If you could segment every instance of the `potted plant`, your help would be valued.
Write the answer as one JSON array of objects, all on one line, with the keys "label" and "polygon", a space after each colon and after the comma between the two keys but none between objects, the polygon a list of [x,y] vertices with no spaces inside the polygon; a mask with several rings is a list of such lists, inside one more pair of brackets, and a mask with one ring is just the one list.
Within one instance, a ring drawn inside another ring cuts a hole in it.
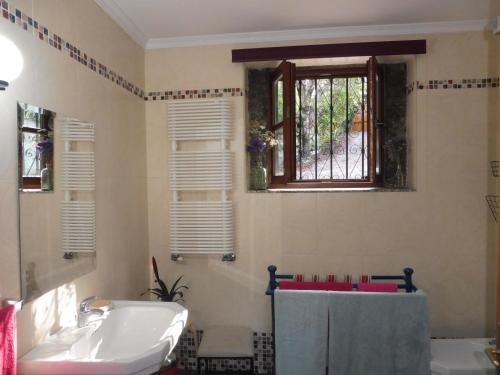
[{"label": "potted plant", "polygon": [[264,166],[265,160],[265,156],[270,149],[277,145],[274,135],[271,131],[266,130],[265,126],[254,125],[250,127],[249,134],[249,141],[247,147],[247,149],[250,154],[250,163],[251,167],[250,172],[250,190],[265,190],[267,187],[267,180],[266,169]]},{"label": "potted plant", "polygon": [[183,301],[183,289],[188,290],[189,288],[185,285],[178,285],[183,276],[182,275],[176,279],[171,288],[168,288],[167,284],[161,279],[160,280],[157,264],[154,256],[153,255],[152,260],[153,269],[155,277],[155,282],[159,286],[156,288],[149,288],[144,292],[140,295],[142,296],[148,293],[155,295],[157,299],[166,302],[178,302]]}]

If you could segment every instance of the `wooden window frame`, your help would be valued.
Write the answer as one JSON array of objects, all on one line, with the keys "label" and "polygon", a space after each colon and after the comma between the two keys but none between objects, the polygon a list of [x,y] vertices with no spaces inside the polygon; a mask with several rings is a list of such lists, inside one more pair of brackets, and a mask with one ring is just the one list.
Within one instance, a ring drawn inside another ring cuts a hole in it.
[{"label": "wooden window frame", "polygon": [[272,47],[241,49],[232,49],[232,63],[264,61],[274,61],[299,59],[323,58],[376,56],[425,54],[427,51],[426,39],[420,39],[418,40],[401,40],[366,42],[342,43],[330,44],[308,45],[296,45],[281,47]]},{"label": "wooden window frame", "polygon": [[[383,149],[379,147],[379,155],[376,155],[375,143],[381,144],[383,129],[376,128],[382,114],[377,109],[377,91],[379,87],[377,83],[377,65],[375,57],[371,57],[365,66],[324,66],[295,68],[293,64],[283,61],[271,78],[270,115],[269,127],[272,133],[283,126],[284,152],[284,176],[274,176],[274,151],[270,151],[268,159],[268,184],[269,188],[276,189],[284,188],[291,189],[345,188],[370,188],[379,186],[382,180],[382,160],[380,164],[380,174],[376,174],[376,166],[377,158],[381,158]],[[298,79],[313,78],[327,78],[334,78],[367,77],[367,105],[366,112],[367,118],[368,180],[347,179],[343,180],[296,180],[296,147],[295,84]],[[274,124],[275,115],[274,94],[273,90],[274,82],[283,74],[284,119],[282,123]]]},{"label": "wooden window frame", "polygon": [[[286,185],[289,180],[290,182],[292,161],[289,149],[294,141],[291,131],[291,123],[295,116],[295,107],[291,101],[290,93],[293,89],[292,82],[295,82],[294,70],[292,64],[284,60],[276,70],[272,77],[270,91],[271,109],[270,113],[269,128],[274,133],[278,128],[283,128],[284,160],[284,176],[274,176],[275,156],[273,150],[269,151],[268,164],[268,169],[270,172],[268,175],[268,185]],[[275,125],[276,114],[273,97],[274,97],[274,84],[281,77],[283,77],[283,120]]]}]

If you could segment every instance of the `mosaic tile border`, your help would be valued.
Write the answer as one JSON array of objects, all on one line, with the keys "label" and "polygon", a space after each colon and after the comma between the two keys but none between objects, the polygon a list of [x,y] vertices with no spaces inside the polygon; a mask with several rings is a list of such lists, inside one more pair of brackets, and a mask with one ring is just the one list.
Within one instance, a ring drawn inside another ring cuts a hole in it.
[{"label": "mosaic tile border", "polygon": [[467,79],[460,79],[438,80],[431,80],[424,82],[417,81],[417,86],[419,90],[426,89],[458,89],[481,88],[495,88],[499,86],[499,78],[498,77],[494,78],[489,78]]},{"label": "mosaic tile border", "polygon": [[[145,91],[102,63],[87,54],[77,46],[72,44],[20,10],[10,5],[7,0],[0,0],[0,17],[16,25],[56,50],[65,54],[75,61],[81,64],[102,77],[107,79],[136,96],[147,101],[157,101],[225,97],[239,97],[244,96],[244,90],[240,88],[228,88],[158,91],[145,93]],[[408,83],[406,87],[408,96],[416,89],[420,90],[427,89],[458,89],[481,88],[496,88],[500,86],[499,77],[494,78],[460,79],[419,81]]]},{"label": "mosaic tile border", "polygon": [[452,89],[464,89],[487,88],[496,88],[500,87],[500,80],[498,76],[493,78],[460,79],[437,80],[421,81],[412,82],[408,83],[406,87],[408,96],[416,89],[421,90]]},{"label": "mosaic tile border", "polygon": [[238,97],[244,95],[244,91],[240,88],[219,88],[217,89],[204,89],[182,90],[165,91],[149,92],[144,99],[148,101],[181,100],[186,99],[209,98],[222,97]]},{"label": "mosaic tile border", "polygon": [[140,98],[145,98],[145,91],[116,72],[87,54],[77,46],[72,44],[50,30],[35,19],[29,16],[20,10],[11,6],[6,0],[0,0],[0,17],[18,26],[25,31],[31,34],[39,40],[47,44],[60,52],[64,53],[72,59],[119,86],[131,93]]},{"label": "mosaic tile border", "polygon": [[[270,374],[273,366],[272,334],[264,332],[254,333],[254,348],[255,352],[254,363],[257,374]],[[177,357],[178,362],[177,367],[180,369],[197,370],[196,351],[195,338],[192,332],[186,331],[181,337],[174,351]],[[247,371],[251,368],[248,360],[227,360],[213,360],[211,370],[216,371]],[[200,342],[204,331],[197,331],[198,339]]]}]

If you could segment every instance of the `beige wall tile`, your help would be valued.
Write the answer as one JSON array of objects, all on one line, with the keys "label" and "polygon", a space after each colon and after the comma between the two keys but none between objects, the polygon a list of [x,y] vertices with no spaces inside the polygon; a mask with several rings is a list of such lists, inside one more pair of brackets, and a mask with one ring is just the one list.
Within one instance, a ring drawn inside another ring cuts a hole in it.
[{"label": "beige wall tile", "polygon": [[[487,314],[493,304],[491,268],[486,267],[494,253],[496,238],[484,200],[490,183],[489,161],[496,154],[488,134],[495,134],[496,89],[446,90],[415,90],[409,97],[409,131],[411,182],[417,191],[410,193],[246,193],[245,116],[245,98],[233,98],[235,110],[234,139],[231,146],[235,154],[234,190],[233,194],[236,210],[236,264],[223,264],[216,258],[187,257],[183,264],[172,263],[161,239],[149,250],[162,264],[165,274],[170,281],[178,274],[185,274],[191,288],[186,297],[193,321],[201,327],[227,320],[250,326],[259,331],[270,327],[269,302],[257,293],[265,290],[267,264],[276,264],[282,272],[313,274],[353,274],[400,273],[403,267],[415,267],[417,284],[429,293],[433,335],[486,335]],[[213,46],[146,51],[146,87],[151,90],[234,87],[242,87],[246,74],[243,64],[230,63],[230,49],[250,46]],[[429,41],[429,54],[412,59],[408,81],[437,79],[496,77],[496,53],[491,52],[492,37],[482,33],[423,35]],[[166,123],[165,102],[149,102],[146,107],[148,122],[148,162],[150,190],[158,191],[158,174],[167,168],[162,141],[157,139]],[[155,221],[163,221],[150,227],[150,239],[166,237],[156,232],[168,225],[167,212],[161,213],[160,202],[151,194],[148,203]],[[463,295],[475,291],[474,308]],[[236,318],[240,305],[248,308]],[[405,36],[404,40],[422,36]]]},{"label": "beige wall tile", "polygon": [[[20,49],[25,61],[24,73],[0,96],[0,128],[3,144],[0,153],[0,231],[2,239],[0,246],[0,298],[7,296],[19,297],[19,262],[17,228],[17,161],[16,100],[41,106],[62,114],[94,122],[96,126],[97,193],[97,267],[94,271],[43,296],[28,304],[19,315],[19,355],[23,354],[45,336],[59,327],[75,308],[77,301],[90,295],[99,295],[103,297],[139,299],[139,293],[147,287],[149,280],[147,269],[148,258],[145,109],[144,101],[89,70],[53,48],[39,41],[28,33],[2,19],[0,23],[0,33],[13,41]],[[144,86],[144,51],[138,46],[92,1],[37,1],[13,1],[23,12],[34,16],[43,24],[136,84]],[[32,198],[40,200],[40,196]]]},{"label": "beige wall tile", "polygon": [[[234,98],[234,138],[230,146],[235,153],[234,190],[237,262],[229,264],[220,262],[220,258],[188,257],[184,263],[171,263],[168,248],[168,151],[170,146],[166,131],[166,103],[142,101],[40,42],[17,27],[2,21],[0,31],[21,47],[26,66],[22,76],[0,97],[2,139],[5,145],[0,151],[0,230],[3,240],[0,246],[0,295],[17,295],[19,290],[17,269],[16,200],[16,162],[15,101],[20,100],[94,122],[97,126],[98,238],[97,269],[29,304],[19,316],[20,348],[21,355],[65,320],[61,305],[74,306],[78,300],[91,294],[114,298],[136,298],[150,280],[149,255],[156,255],[162,275],[170,282],[183,273],[190,288],[185,300],[193,321],[200,327],[220,323],[245,324],[257,330],[270,330],[270,301],[264,294],[267,281],[267,265],[276,264],[282,272],[313,274],[399,273],[404,266],[414,266],[416,283],[429,293],[433,335],[482,336],[486,333],[492,311],[496,230],[484,203],[484,195],[495,190],[495,184],[489,176],[489,160],[495,157],[498,93],[490,89],[431,91],[415,90],[410,97],[409,118],[411,181],[417,191],[412,193],[320,193],[274,194],[246,192],[245,117],[246,98]],[[216,46],[143,51],[92,1],[69,2],[61,0],[12,0],[14,4],[134,83],[150,90],[245,87],[245,65],[231,63],[231,48],[251,46]],[[490,77],[498,75],[498,41],[484,32],[423,36],[429,40],[427,55],[417,57],[410,73],[411,80]],[[347,37],[337,42],[361,40]],[[302,41],[298,44],[314,43],[319,41]],[[289,42],[268,45],[296,44]]]}]

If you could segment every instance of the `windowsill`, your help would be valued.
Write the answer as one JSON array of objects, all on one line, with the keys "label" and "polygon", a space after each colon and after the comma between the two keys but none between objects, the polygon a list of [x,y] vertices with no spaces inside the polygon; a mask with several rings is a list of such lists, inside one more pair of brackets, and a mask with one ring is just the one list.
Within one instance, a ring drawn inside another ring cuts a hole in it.
[{"label": "windowsill", "polygon": [[22,193],[51,193],[55,192],[53,190],[49,190],[33,189],[19,189],[19,192]]},{"label": "windowsill", "polygon": [[382,192],[416,192],[416,190],[411,188],[395,188],[373,187],[368,188],[311,188],[307,189],[301,188],[296,189],[292,188],[269,189],[265,190],[248,190],[248,193],[354,193],[352,192],[359,193]]}]

